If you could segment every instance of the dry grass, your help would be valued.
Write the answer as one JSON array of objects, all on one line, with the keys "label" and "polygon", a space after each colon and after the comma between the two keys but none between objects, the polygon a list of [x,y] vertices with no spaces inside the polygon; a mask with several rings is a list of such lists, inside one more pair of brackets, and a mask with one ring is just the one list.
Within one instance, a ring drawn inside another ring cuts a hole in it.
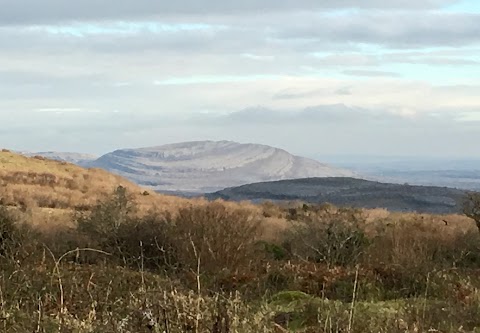
[{"label": "dry grass", "polygon": [[[69,164],[38,158],[27,158],[3,150],[0,154],[0,200],[10,209],[1,211],[6,216],[11,214],[18,224],[13,238],[3,231],[4,248],[12,248],[0,254],[0,332],[172,332],[248,333],[253,332],[480,332],[480,236],[474,222],[462,216],[387,212],[383,209],[367,210],[344,209],[327,205],[305,205],[299,202],[281,204],[267,203],[260,204],[184,199],[152,193],[144,195],[145,190],[121,178],[97,169],[88,170]],[[130,201],[120,208],[112,198],[112,192],[120,186],[126,187]],[[82,208],[83,223],[72,215],[75,208]],[[130,204],[136,208],[127,213]]]},{"label": "dry grass", "polygon": [[123,178],[99,169],[85,169],[72,164],[42,158],[26,157],[7,151],[0,151],[0,203],[7,206],[16,207],[28,212],[35,224],[41,224],[47,221],[61,222],[63,216],[67,216],[66,212],[78,209],[88,210],[99,201],[104,200],[119,186],[126,187],[139,207],[139,211],[144,213],[151,210],[164,210],[175,211],[190,204],[201,204],[203,200],[189,200],[167,195],[161,195],[138,186]]},{"label": "dry grass", "polygon": [[[25,193],[35,203],[22,209],[3,210],[4,217],[12,213],[17,221],[33,224],[34,228],[19,227],[12,239],[7,232],[0,261],[0,332],[74,332],[78,333],[195,332],[215,333],[284,332],[476,332],[480,326],[480,237],[472,221],[459,216],[443,216],[391,213],[384,210],[351,210],[326,205],[234,203],[219,201],[211,204],[203,200],[187,200],[153,194],[142,196],[142,189],[117,177],[107,175],[112,181],[109,185],[89,184],[97,196],[89,211],[72,216],[73,205],[65,208],[39,207],[31,193]],[[54,197],[59,193],[73,196],[59,179],[54,185],[31,184],[34,180],[11,173],[7,184],[21,193],[29,188],[37,193]],[[93,171],[72,167],[71,173],[89,174]],[[117,188],[113,196],[112,187],[120,184],[129,189]],[[143,214],[152,209],[166,212]],[[32,164],[52,162],[34,159]],[[102,176],[104,171],[92,170]],[[104,195],[107,200],[97,203]]]},{"label": "dry grass", "polygon": [[[10,256],[0,256],[0,319],[0,331],[9,332],[172,332],[220,333],[279,332],[475,332],[480,325],[479,232],[468,228],[463,219],[453,216],[447,221],[458,221],[460,226],[431,223],[445,217],[410,214],[380,214],[373,212],[367,222],[368,212],[330,207],[302,207],[294,215],[290,207],[268,207],[280,215],[265,217],[260,206],[250,211],[250,204],[239,210],[238,205],[220,202],[187,208],[174,215],[130,216],[127,202],[122,206],[106,204],[95,206],[102,211],[87,215],[88,228],[73,229],[69,233],[29,234],[28,230],[22,231],[26,237],[19,247],[14,247]],[[264,242],[265,248],[255,240],[261,233],[251,222],[263,217],[263,228],[270,229],[270,242]],[[297,237],[290,251],[280,243],[289,238],[290,230],[306,224],[308,229]],[[364,239],[358,226],[365,226],[371,232],[366,243],[348,243],[354,237]],[[313,247],[318,254],[334,255],[333,260],[310,255]],[[76,250],[85,239],[90,249]],[[353,245],[362,255],[356,255],[349,244]],[[43,210],[58,213],[57,209]],[[297,219],[288,221],[284,216]]]},{"label": "dry grass", "polygon": [[[86,169],[72,164],[48,159],[41,157],[26,157],[3,149],[0,153],[0,204],[11,207],[15,207],[23,212],[22,219],[38,226],[44,226],[48,228],[54,225],[70,225],[72,212],[77,209],[88,211],[100,201],[106,200],[119,185],[126,188],[131,198],[137,205],[139,214],[143,215],[153,211],[167,211],[174,214],[183,208],[195,206],[204,206],[209,202],[204,199],[187,199],[169,195],[160,194],[137,185],[121,177],[97,168]],[[217,200],[221,204],[230,209],[242,208],[248,210],[253,214],[258,215],[262,214],[262,208],[249,202],[236,203]]]},{"label": "dry grass", "polygon": [[[125,179],[100,169],[85,169],[69,163],[61,162],[38,157],[29,158],[3,149],[0,153],[0,204],[21,209],[24,213],[21,218],[38,226],[49,228],[53,225],[68,225],[71,221],[71,214],[74,209],[90,210],[97,202],[102,201],[109,197],[115,188],[119,186],[126,187],[131,197],[138,207],[138,211],[142,214],[152,211],[167,211],[174,213],[183,208],[195,206],[205,206],[208,201],[201,199],[186,199],[173,196],[159,194],[140,187]],[[245,201],[238,203],[216,200],[229,209],[243,209],[258,217],[262,221],[261,225],[263,237],[270,241],[277,239],[279,235],[291,225],[289,221],[289,210],[293,209],[302,210],[303,202],[294,202],[280,205],[269,202],[257,205]],[[448,233],[454,230],[470,231],[474,226],[469,218],[457,215],[442,216],[438,215],[407,213],[392,213],[384,209],[362,210],[367,223],[372,225],[394,221],[407,220],[434,226],[434,232]],[[447,220],[448,226],[444,225]]]}]

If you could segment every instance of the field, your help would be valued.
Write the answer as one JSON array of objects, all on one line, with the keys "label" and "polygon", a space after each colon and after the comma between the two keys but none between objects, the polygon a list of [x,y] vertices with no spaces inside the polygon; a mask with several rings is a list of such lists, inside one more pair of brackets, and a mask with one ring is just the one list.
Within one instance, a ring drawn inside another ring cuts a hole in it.
[{"label": "field", "polygon": [[28,159],[3,151],[0,166],[2,187],[0,213],[0,332],[209,332],[216,333],[239,332],[480,332],[480,235],[473,221],[463,216],[392,213],[385,210],[360,210],[327,205],[309,205],[298,202],[281,204],[265,203],[258,205],[200,200],[189,200],[148,193],[136,186],[100,170],[86,170],[66,164],[39,159]]}]

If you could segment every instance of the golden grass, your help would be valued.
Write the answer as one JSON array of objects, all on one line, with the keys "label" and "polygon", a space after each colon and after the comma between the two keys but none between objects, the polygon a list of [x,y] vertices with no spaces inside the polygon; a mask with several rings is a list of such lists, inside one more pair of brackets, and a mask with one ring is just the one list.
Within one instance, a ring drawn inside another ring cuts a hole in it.
[{"label": "golden grass", "polygon": [[189,204],[200,202],[203,200],[189,200],[177,197],[159,194],[136,185],[125,179],[100,169],[87,169],[68,163],[36,157],[30,158],[4,150],[0,154],[0,203],[8,206],[20,208],[25,211],[29,210],[30,215],[37,221],[54,220],[58,219],[53,217],[64,216],[75,209],[89,209],[99,201],[109,197],[114,189],[120,186],[126,187],[133,200],[137,203],[142,213],[151,210],[164,210],[175,211]]},{"label": "golden grass", "polygon": [[[188,199],[167,195],[163,195],[141,187],[121,177],[100,169],[87,169],[68,163],[51,160],[40,157],[27,157],[4,150],[0,154],[0,204],[18,208],[24,212],[22,219],[35,225],[49,227],[70,225],[73,209],[90,209],[99,201],[104,200],[110,196],[115,188],[122,186],[127,188],[129,194],[136,203],[141,215],[150,211],[168,211],[175,214],[179,209],[191,206],[205,205],[208,201],[204,199]],[[463,216],[457,215],[438,215],[390,212],[384,209],[361,210],[369,224],[373,226],[379,223],[391,223],[397,221],[415,221],[443,234],[461,231],[466,232],[475,227],[471,220]],[[246,201],[240,203],[216,200],[231,210],[239,208],[248,210],[262,221],[262,233],[267,240],[273,240],[292,224],[288,220],[288,208],[295,207],[301,209],[303,203],[299,202],[295,203],[276,204],[268,202],[259,205]]]},{"label": "golden grass", "polygon": [[[315,238],[326,229],[312,227],[287,251],[290,227],[308,222],[348,224],[358,216],[329,214],[343,211],[330,205],[304,205],[300,202],[281,204],[219,201],[205,210],[187,210],[179,213],[165,244],[174,244],[184,271],[162,266],[157,275],[145,269],[145,260],[153,260],[170,247],[159,247],[163,234],[147,223],[146,230],[132,228],[113,236],[123,235],[122,250],[117,254],[94,235],[90,237],[74,229],[63,232],[63,227],[73,227],[72,211],[76,208],[90,209],[100,200],[111,198],[114,188],[125,186],[142,214],[152,210],[178,212],[181,207],[207,205],[204,199],[186,199],[153,193],[122,178],[98,169],[84,169],[74,165],[38,158],[28,158],[2,150],[0,154],[0,202],[10,206],[16,221],[29,223],[36,227],[22,229],[21,246],[13,242],[8,256],[0,257],[0,330],[7,332],[140,332],[167,331],[173,333],[190,331],[205,332],[287,332],[287,328],[300,332],[344,332],[473,332],[480,324],[479,236],[473,221],[463,216],[389,212],[384,209],[350,211],[360,215],[361,225],[369,239],[368,246],[358,248],[364,254],[342,264],[310,261],[298,244],[318,245],[332,241],[330,249],[356,235],[357,229],[336,229],[340,238]],[[260,228],[248,234],[237,228],[246,219],[261,220]],[[282,328],[274,318],[293,315]],[[264,254],[255,241],[259,238],[267,241]],[[203,245],[209,245],[201,260],[196,251]],[[78,250],[87,241],[93,241],[95,248]],[[348,248],[339,246],[342,256],[351,255]],[[125,261],[125,253],[129,253],[132,263]],[[42,231],[29,238],[31,230]],[[152,248],[152,230],[157,248]],[[309,242],[310,235],[320,243]],[[161,213],[156,223],[163,223]],[[119,267],[122,257],[125,266]],[[231,327],[223,329],[221,323]]]}]

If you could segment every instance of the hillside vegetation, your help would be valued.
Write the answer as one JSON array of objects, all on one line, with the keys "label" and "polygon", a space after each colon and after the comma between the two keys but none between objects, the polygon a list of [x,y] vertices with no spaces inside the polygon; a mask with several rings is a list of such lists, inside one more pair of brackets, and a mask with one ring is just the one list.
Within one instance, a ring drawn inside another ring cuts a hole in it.
[{"label": "hillside vegetation", "polygon": [[[258,205],[217,201],[187,200],[152,194],[145,196],[141,188],[97,170],[86,170],[66,164],[37,159],[24,159],[3,151],[2,190],[28,186],[26,207],[16,206],[21,195],[0,202],[0,332],[33,332],[118,333],[159,332],[179,333],[322,332],[478,332],[480,327],[480,235],[474,221],[462,216],[389,212],[383,209],[367,210],[294,202],[279,204],[268,202]],[[50,211],[66,211],[62,220],[71,227],[63,228],[57,224],[38,225],[30,204],[39,205],[39,194],[55,197],[57,189],[73,196],[78,190],[70,190],[69,179],[81,180],[77,184],[94,197],[84,206],[72,199],[62,208],[41,208]],[[87,183],[75,174],[98,177],[99,183]],[[476,200],[474,204],[471,216],[477,216]],[[26,173],[21,177],[10,175],[18,171]]]},{"label": "hillside vegetation", "polygon": [[74,210],[89,210],[100,200],[104,200],[111,195],[112,191],[119,186],[124,186],[139,206],[140,210],[147,211],[156,207],[162,207],[162,209],[176,209],[181,206],[187,204],[186,200],[176,197],[157,194],[152,191],[148,191],[119,176],[114,175],[103,170],[93,168],[87,169],[65,162],[51,160],[40,156],[28,157],[13,153],[4,149],[0,154],[0,204],[20,209],[35,214],[35,219],[54,219],[65,213],[69,213]]},{"label": "hillside vegetation", "polygon": [[329,202],[337,205],[371,209],[374,208],[383,208],[393,211],[432,213],[460,213],[462,199],[467,191],[452,188],[429,186],[419,186],[404,184],[394,184],[344,177],[329,177],[327,178],[314,178],[296,179],[257,183],[225,189],[208,195],[212,199],[221,198],[227,200],[252,200],[256,201],[269,200],[299,200],[314,203]]}]

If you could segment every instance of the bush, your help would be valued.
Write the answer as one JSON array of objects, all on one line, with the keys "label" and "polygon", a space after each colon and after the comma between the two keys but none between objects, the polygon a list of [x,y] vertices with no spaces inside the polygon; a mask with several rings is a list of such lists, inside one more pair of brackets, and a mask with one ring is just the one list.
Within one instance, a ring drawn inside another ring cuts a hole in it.
[{"label": "bush", "polygon": [[268,273],[266,279],[266,289],[271,292],[276,292],[286,290],[288,290],[290,285],[292,284],[294,279],[293,276],[286,274],[280,270],[275,270]]},{"label": "bush", "polygon": [[175,246],[173,242],[172,236],[175,232],[169,215],[162,215],[154,213],[148,215],[140,218],[131,218],[119,226],[116,236],[116,242],[120,252],[122,260],[129,266],[138,269],[146,269],[156,271],[167,271],[176,270],[179,265],[179,261],[177,252],[182,250]]},{"label": "bush", "polygon": [[279,261],[286,260],[289,256],[289,254],[287,250],[284,246],[273,243],[272,243],[265,241],[259,241],[257,245],[261,247],[269,259],[274,259],[272,260]]},{"label": "bush", "polygon": [[13,256],[20,244],[20,236],[17,228],[15,224],[15,220],[13,217],[4,206],[0,206],[0,258],[3,257],[4,258]]},{"label": "bush", "polygon": [[99,202],[90,212],[86,212],[77,210],[75,217],[78,229],[82,233],[88,236],[94,245],[105,251],[122,256],[122,251],[118,236],[120,227],[131,220],[135,207],[134,203],[128,198],[126,189],[120,186],[114,192],[111,198],[103,202]]},{"label": "bush", "polygon": [[205,206],[193,207],[180,210],[177,216],[173,219],[174,231],[171,236],[179,255],[179,259],[186,270],[195,271],[200,264],[201,271],[213,275],[223,270],[235,272],[244,267],[256,263],[256,242],[259,237],[259,222],[249,211],[240,209],[229,209],[219,203],[211,203]]},{"label": "bush", "polygon": [[378,221],[376,233],[368,250],[368,261],[371,266],[377,267],[386,265],[397,267],[412,274],[416,273],[425,274],[435,269],[445,269],[465,267],[478,268],[480,263],[480,235],[473,228],[468,230],[437,224],[430,220],[424,220],[417,218],[394,220],[382,220]]},{"label": "bush", "polygon": [[[77,211],[76,218],[78,230],[81,234],[86,235],[91,245],[112,255],[126,266],[134,269],[163,270],[174,268],[179,264],[175,254],[177,250],[171,245],[170,240],[173,233],[171,219],[168,214],[164,216],[152,213],[142,217],[138,216],[136,203],[132,201],[125,188],[120,186],[114,192],[110,198],[103,202],[99,202],[90,212]],[[91,257],[92,253],[86,253],[85,257]]]},{"label": "bush", "polygon": [[213,203],[204,206],[181,209],[176,216],[153,214],[136,220],[131,220],[120,227],[118,233],[121,248],[132,257],[142,258],[149,267],[191,274],[200,274],[209,278],[228,278],[229,275],[248,270],[248,266],[255,265],[258,259],[258,253],[256,244],[259,236],[259,223],[248,211],[236,209],[229,209],[220,204]]},{"label": "bush", "polygon": [[213,203],[203,206],[181,209],[174,217],[169,214],[150,214],[140,218],[136,212],[136,206],[129,198],[124,188],[119,187],[110,199],[95,206],[90,213],[78,212],[76,218],[79,231],[88,237],[93,246],[111,254],[126,266],[131,268],[194,273],[215,277],[225,273],[234,274],[256,262],[257,249],[256,245],[259,235],[259,223],[248,210],[230,209],[219,203]]},{"label": "bush", "polygon": [[293,225],[289,235],[287,237],[287,242],[291,248],[292,254],[305,260],[310,261],[324,263],[330,267],[339,265],[344,266],[357,264],[370,242],[363,229],[365,221],[362,215],[358,211],[351,209],[340,209],[334,210],[326,209],[313,214],[304,216],[303,220]]},{"label": "bush", "polygon": [[463,202],[463,213],[468,217],[474,220],[478,229],[479,229],[480,232],[480,193],[477,193],[474,192],[467,194]]}]

